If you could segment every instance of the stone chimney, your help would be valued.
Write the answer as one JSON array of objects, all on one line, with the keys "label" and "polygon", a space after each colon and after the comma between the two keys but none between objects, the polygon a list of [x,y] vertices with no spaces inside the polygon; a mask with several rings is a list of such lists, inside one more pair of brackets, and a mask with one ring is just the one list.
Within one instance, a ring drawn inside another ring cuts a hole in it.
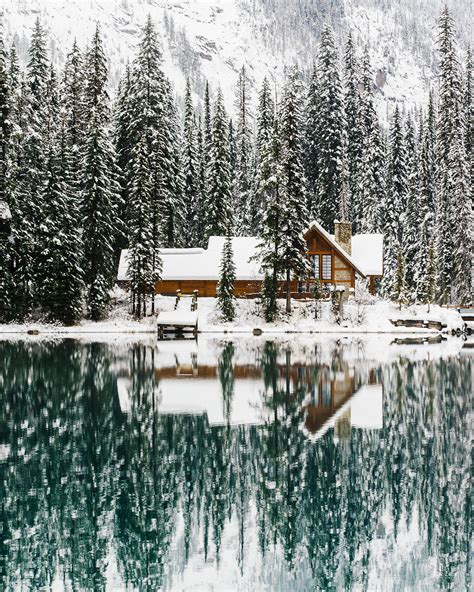
[{"label": "stone chimney", "polygon": [[347,254],[352,255],[352,223],[345,221],[335,221],[335,240],[343,249]]}]

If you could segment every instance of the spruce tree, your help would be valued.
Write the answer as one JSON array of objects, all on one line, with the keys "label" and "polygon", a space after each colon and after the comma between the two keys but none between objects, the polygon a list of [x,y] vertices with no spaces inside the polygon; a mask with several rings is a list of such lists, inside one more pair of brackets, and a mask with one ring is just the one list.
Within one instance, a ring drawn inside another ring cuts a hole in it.
[{"label": "spruce tree", "polygon": [[82,202],[84,249],[84,267],[87,292],[86,300],[88,315],[92,320],[98,320],[104,317],[108,309],[109,299],[109,292],[114,282],[115,274],[114,247],[121,228],[119,216],[120,196],[115,152],[108,135],[110,120],[109,103],[107,91],[107,65],[99,29],[97,27],[87,57],[87,76],[85,92],[85,105],[87,126],[85,132],[85,143],[83,163],[83,189]]},{"label": "spruce tree", "polygon": [[403,232],[408,192],[405,140],[398,104],[395,109],[390,128],[389,149],[387,169],[387,192],[382,214],[383,218],[383,229],[385,237],[384,274],[385,294],[389,294],[392,290],[396,270],[398,249],[403,243]]},{"label": "spruce tree", "polygon": [[264,210],[264,205],[261,200],[261,194],[259,190],[259,173],[263,158],[272,134],[273,123],[275,116],[275,107],[268,79],[265,77],[263,81],[259,96],[256,118],[256,136],[254,166],[252,185],[254,209],[250,222],[250,233],[254,235],[258,234],[261,227],[262,218]]},{"label": "spruce tree", "polygon": [[84,283],[84,276],[82,266],[82,240],[79,224],[81,219],[78,215],[77,202],[66,181],[66,172],[62,166],[68,159],[61,156],[62,145],[60,133],[56,129],[48,150],[47,167],[47,183],[44,189],[44,222],[41,227],[40,238],[41,250],[36,260],[38,281],[38,298],[45,314],[51,320],[71,324],[79,320],[82,314],[82,302]]},{"label": "spruce tree", "polygon": [[427,229],[428,224],[424,223],[422,227],[422,234],[420,248],[417,254],[417,265],[415,279],[416,286],[415,297],[415,302],[419,302],[428,305],[428,313],[429,311],[429,305],[436,301],[437,287],[437,276],[436,253],[435,243],[433,239],[430,240]]},{"label": "spruce tree", "polygon": [[262,154],[258,174],[257,194],[263,210],[262,221],[259,234],[260,240],[257,246],[257,258],[260,263],[265,275],[262,294],[265,320],[272,323],[275,319],[278,311],[277,306],[278,282],[280,276],[283,272],[284,223],[286,212],[284,173],[282,161],[282,142],[279,125],[278,118],[275,118],[271,135]]},{"label": "spruce tree", "polygon": [[308,200],[307,207],[310,219],[315,220],[319,218],[318,180],[319,176],[319,126],[320,122],[319,111],[319,92],[318,71],[315,63],[310,78],[308,88],[305,108],[306,112],[304,134],[304,159],[305,173],[307,181],[307,192]]},{"label": "spruce tree", "polygon": [[237,214],[236,219],[236,226],[238,234],[245,235],[249,233],[252,225],[251,222],[255,215],[255,205],[253,202],[251,190],[251,177],[253,156],[252,153],[252,116],[250,112],[250,102],[249,83],[245,67],[243,67],[239,74],[237,89],[237,106],[238,112],[236,136],[236,157],[235,190],[233,207]]},{"label": "spruce tree", "polygon": [[364,138],[362,134],[361,126],[360,107],[361,99],[359,91],[360,79],[360,75],[352,33],[350,31],[347,41],[345,51],[345,82],[344,103],[345,121],[347,133],[347,163],[349,178],[349,199],[351,204],[353,201],[353,197],[356,193],[359,174],[361,166],[362,150],[364,143]]},{"label": "spruce tree", "polygon": [[412,119],[408,118],[406,123],[405,144],[406,149],[407,179],[408,188],[407,195],[407,202],[404,220],[403,245],[404,253],[406,264],[406,279],[409,290],[412,294],[415,287],[416,255],[420,247],[420,234],[422,218],[420,215],[421,197],[419,173],[419,169],[418,144]]},{"label": "spruce tree", "polygon": [[207,210],[205,236],[207,241],[213,235],[224,236],[228,228],[232,226],[233,216],[231,204],[231,193],[228,144],[228,123],[223,100],[222,92],[219,88],[215,104],[212,125],[212,137],[209,163],[207,172],[208,186],[206,210]]},{"label": "spruce tree", "polygon": [[472,202],[472,194],[473,190],[470,180],[470,173],[466,155],[463,130],[458,130],[457,136],[454,140],[451,149],[448,162],[448,171],[447,190],[452,206],[451,219],[453,223],[451,227],[451,242],[453,250],[452,257],[453,263],[451,287],[452,291],[451,295],[452,301],[459,305],[470,305],[473,301],[472,281],[474,244],[473,227],[474,229]]},{"label": "spruce tree", "polygon": [[[9,116],[11,103],[6,58],[4,50],[2,30],[0,28],[0,203],[1,215],[6,219],[7,177],[7,169],[10,128]],[[0,258],[0,322],[4,322],[10,320],[13,314],[14,302],[13,261],[13,250],[9,235],[0,229],[0,251],[2,255]]]},{"label": "spruce tree", "polygon": [[207,191],[206,178],[207,164],[206,155],[207,153],[204,149],[204,136],[201,116],[198,120],[196,140],[198,165],[198,185],[200,201],[199,209],[196,213],[194,223],[196,242],[196,246],[204,246],[204,240],[206,221],[206,210],[205,205],[207,202]]},{"label": "spruce tree", "polygon": [[406,281],[406,262],[402,247],[397,249],[396,264],[395,279],[390,296],[391,300],[397,303],[401,309],[403,305],[408,305],[408,287]]},{"label": "spruce tree", "polygon": [[[355,179],[352,183],[352,219],[356,230],[364,232],[380,232],[382,210],[385,200],[385,192],[386,186],[384,172],[386,157],[384,143],[374,104],[372,74],[367,46],[363,55],[360,96],[355,123],[356,127],[352,134],[352,142],[356,144],[352,149],[352,157],[356,160],[352,167],[355,171]],[[349,159],[351,149],[349,143]],[[350,128],[348,123],[348,134]]]},{"label": "spruce tree", "polygon": [[155,282],[159,279],[159,274],[161,270],[161,262],[158,251],[153,243],[153,225],[151,193],[151,179],[146,139],[144,136],[140,143],[134,148],[133,161],[134,166],[131,177],[129,201],[129,227],[128,274],[130,281],[132,304],[132,313],[139,319],[147,314],[147,297],[153,299]]},{"label": "spruce tree", "polygon": [[328,232],[333,230],[336,216],[339,209],[339,200],[341,192],[343,175],[342,164],[345,126],[341,77],[338,52],[332,28],[327,25],[322,30],[320,48],[318,58],[318,86],[319,90],[318,107],[318,127],[317,131],[318,161],[317,200],[317,216]]},{"label": "spruce tree", "polygon": [[165,246],[170,248],[182,246],[185,233],[186,210],[183,193],[183,181],[180,148],[180,135],[177,111],[173,98],[171,86],[168,80],[164,80],[164,103],[163,120],[159,129],[156,158],[160,171],[160,190],[159,203],[162,217],[161,226],[162,239]]},{"label": "spruce tree", "polygon": [[290,74],[285,86],[281,108],[281,125],[280,129],[282,145],[282,163],[284,184],[285,216],[282,224],[284,236],[282,258],[286,278],[286,312],[291,313],[291,278],[303,276],[307,270],[306,243],[303,234],[307,224],[306,193],[306,181],[303,167],[302,138],[301,90],[298,71],[296,67]]},{"label": "spruce tree", "polygon": [[198,232],[196,227],[198,219],[201,215],[201,205],[199,181],[199,167],[195,116],[191,93],[189,78],[187,81],[185,95],[185,104],[183,136],[182,160],[184,187],[183,189],[186,213],[186,244],[189,246],[199,244]]},{"label": "spruce tree", "polygon": [[464,129],[462,102],[462,87],[453,19],[447,7],[445,7],[439,20],[438,46],[439,54],[439,101],[437,131],[437,174],[436,225],[439,279],[439,297],[442,302],[448,302],[451,298],[455,272],[454,252],[456,248],[453,241],[452,228],[458,223],[457,214],[459,210],[458,205],[454,203],[452,193],[452,174],[450,170],[451,158],[455,152],[459,152],[459,146],[455,146],[458,140],[458,131]]},{"label": "spruce tree", "polygon": [[218,305],[225,322],[232,322],[235,318],[235,301],[234,286],[236,278],[236,270],[233,255],[232,238],[228,232],[224,244],[221,261],[219,281],[217,291]]}]

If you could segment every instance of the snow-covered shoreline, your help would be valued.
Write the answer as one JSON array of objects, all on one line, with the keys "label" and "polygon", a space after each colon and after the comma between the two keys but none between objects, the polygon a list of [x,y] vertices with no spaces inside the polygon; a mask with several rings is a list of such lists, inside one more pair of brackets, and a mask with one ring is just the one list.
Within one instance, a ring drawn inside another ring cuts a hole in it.
[{"label": "snow-covered shoreline", "polygon": [[[399,327],[394,326],[391,321],[399,319],[433,321],[440,322],[447,327],[442,332],[449,333],[462,329],[464,322],[456,310],[433,305],[428,313],[426,305],[416,305],[400,309],[388,302],[375,299],[363,304],[353,301],[346,304],[344,308],[344,319],[339,325],[333,318],[330,302],[323,302],[319,304],[318,319],[314,318],[314,303],[294,301],[292,315],[288,317],[282,313],[279,321],[272,323],[265,323],[262,317],[258,302],[254,300],[238,300],[236,306],[237,320],[230,323],[223,323],[216,308],[217,301],[212,298],[200,298],[199,303],[199,334],[253,334],[256,329],[266,335],[295,334],[364,335],[369,334],[426,335],[437,335],[437,331],[432,329]],[[13,323],[0,326],[0,337],[15,334],[65,335],[69,336],[90,334],[111,335],[127,334],[144,335],[156,334],[156,317],[150,317],[137,321],[128,313],[128,301],[125,293],[116,293],[114,306],[108,319],[98,322],[84,320],[73,326],[66,326],[33,321],[19,324]],[[156,300],[156,308],[157,312],[174,310],[175,298],[158,296]],[[190,304],[184,300],[180,305],[184,312]]]}]

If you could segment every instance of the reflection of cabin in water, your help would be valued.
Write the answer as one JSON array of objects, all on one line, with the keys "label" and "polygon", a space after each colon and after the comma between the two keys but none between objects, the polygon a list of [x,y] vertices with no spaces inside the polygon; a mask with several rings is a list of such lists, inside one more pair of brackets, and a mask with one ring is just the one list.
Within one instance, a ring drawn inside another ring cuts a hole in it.
[{"label": "reflection of cabin in water", "polygon": [[[367,413],[367,427],[381,427],[382,415],[382,389],[375,371],[369,372],[367,388],[365,379],[346,363],[340,364],[336,372],[329,364],[295,363],[278,363],[276,370],[276,384],[278,391],[292,402],[301,401],[301,409],[304,415],[304,431],[312,438],[331,427],[330,422],[344,413],[347,420],[351,407],[358,403],[357,415],[349,423],[364,428],[364,414]],[[221,390],[218,366],[212,363],[198,364],[197,356],[191,354],[186,362],[176,359],[174,364],[161,365],[155,369],[155,376],[161,387],[161,412],[176,413],[194,412],[198,409],[212,418],[216,418],[216,409],[209,409],[209,405],[222,409]],[[262,423],[269,419],[269,414],[262,409],[262,395],[264,391],[261,367],[236,363],[232,368],[234,382],[233,413],[229,423]],[[226,422],[223,418],[215,423]]]}]

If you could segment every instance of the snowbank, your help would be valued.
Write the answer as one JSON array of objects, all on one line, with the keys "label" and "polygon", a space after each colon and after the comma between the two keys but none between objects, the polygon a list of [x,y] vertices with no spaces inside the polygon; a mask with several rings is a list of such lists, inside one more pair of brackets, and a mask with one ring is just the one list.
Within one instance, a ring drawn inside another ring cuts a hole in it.
[{"label": "snowbank", "polygon": [[[434,334],[434,330],[396,327],[390,321],[400,319],[439,321],[447,326],[446,332],[462,329],[464,322],[456,310],[433,306],[428,313],[426,305],[416,305],[399,309],[389,302],[373,299],[363,305],[352,300],[344,305],[344,319],[340,324],[336,323],[329,302],[321,302],[318,311],[318,319],[314,318],[315,307],[313,302],[293,301],[293,314],[289,316],[284,312],[284,302],[280,301],[280,317],[277,322],[271,324],[263,322],[261,306],[258,300],[236,300],[236,321],[229,323],[222,322],[217,306],[217,301],[213,298],[200,298],[198,304],[199,333],[252,333],[254,329],[261,329],[265,334],[302,333],[358,334],[377,333],[402,334]],[[65,334],[83,335],[90,334],[151,334],[156,332],[156,319],[152,316],[137,322],[129,313],[127,293],[117,288],[114,292],[114,307],[108,319],[102,322],[82,321],[77,325],[70,327],[45,323],[34,322],[0,325],[0,334],[35,332],[60,335]],[[170,297],[156,296],[156,312],[174,311],[175,298]],[[179,310],[185,315],[189,313],[190,301],[181,301]]]}]

